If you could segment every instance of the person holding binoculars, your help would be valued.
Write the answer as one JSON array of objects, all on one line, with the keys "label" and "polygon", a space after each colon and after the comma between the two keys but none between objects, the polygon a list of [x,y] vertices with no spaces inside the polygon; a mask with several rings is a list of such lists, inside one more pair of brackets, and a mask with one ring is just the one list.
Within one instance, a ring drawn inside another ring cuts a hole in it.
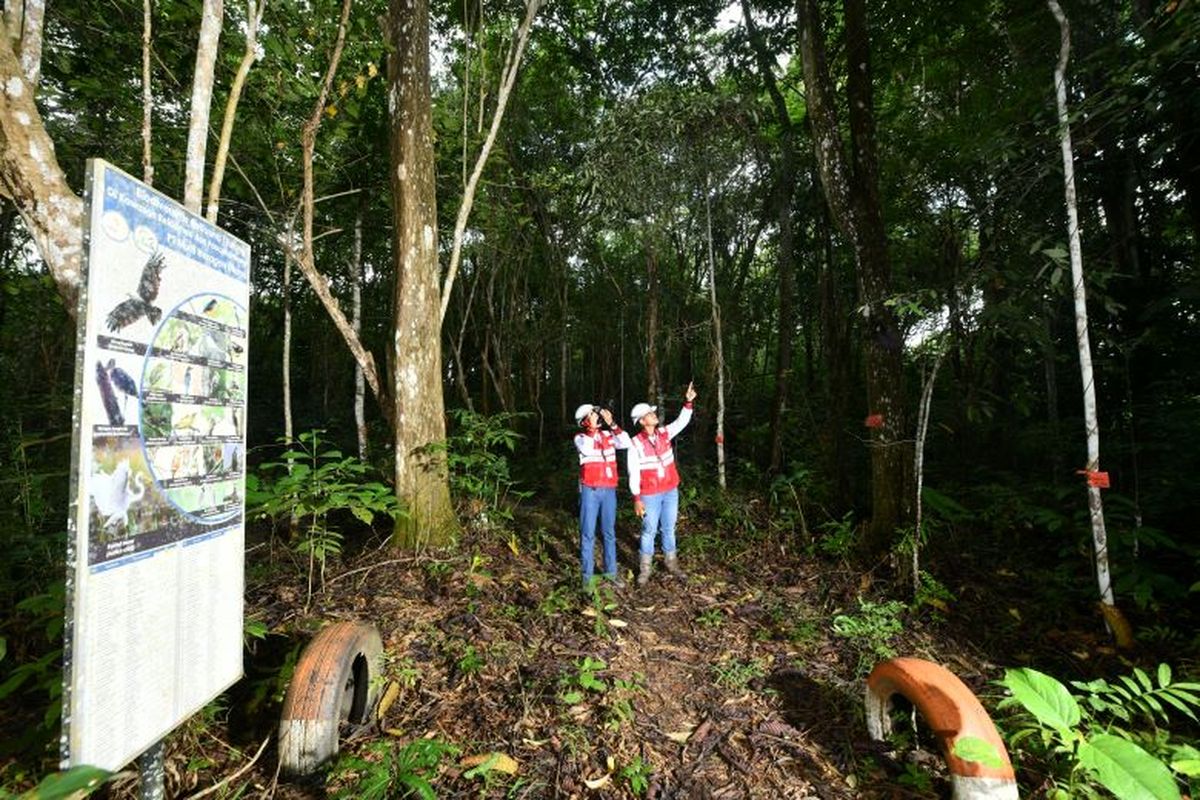
[{"label": "person holding binoculars", "polygon": [[637,515],[642,518],[638,586],[645,586],[650,577],[656,537],[661,527],[661,540],[667,572],[682,580],[687,577],[678,565],[676,550],[675,527],[678,510],[678,492],[679,478],[671,441],[689,424],[692,414],[692,404],[697,392],[690,381],[685,393],[685,402],[677,419],[660,429],[656,407],[643,402],[634,406],[631,415],[634,425],[642,429],[631,440],[627,456],[630,486]]},{"label": "person holding binoculars", "polygon": [[[616,450],[630,447],[630,437],[614,421],[611,411],[598,405],[587,403],[576,408],[575,418],[581,429],[574,437],[580,465],[580,550],[583,586],[586,592],[591,586],[594,569],[594,551],[596,522],[599,515],[602,538],[605,572],[617,589],[626,587],[618,572],[615,531],[618,472]],[[604,429],[599,425],[602,418]]]}]

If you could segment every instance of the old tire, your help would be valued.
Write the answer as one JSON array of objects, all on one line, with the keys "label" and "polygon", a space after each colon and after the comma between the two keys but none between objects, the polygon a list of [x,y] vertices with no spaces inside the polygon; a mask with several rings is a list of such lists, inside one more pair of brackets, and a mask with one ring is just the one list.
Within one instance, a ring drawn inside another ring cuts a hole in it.
[{"label": "old tire", "polygon": [[[917,658],[894,658],[878,664],[868,677],[865,696],[869,736],[875,740],[883,740],[891,730],[890,712],[893,697],[898,694],[909,700],[937,737],[950,773],[953,800],[1018,800],[1018,788],[1012,765],[1004,744],[988,714],[974,694],[957,676],[938,664]],[[965,737],[984,740],[999,759],[993,766],[960,758],[955,752],[956,742]]]},{"label": "old tire", "polygon": [[278,735],[280,768],[284,773],[295,776],[311,774],[337,753],[340,724],[344,721],[363,723],[375,707],[383,670],[383,652],[381,638],[375,627],[366,623],[349,621],[331,624],[320,631],[304,650],[297,664],[284,701]]}]

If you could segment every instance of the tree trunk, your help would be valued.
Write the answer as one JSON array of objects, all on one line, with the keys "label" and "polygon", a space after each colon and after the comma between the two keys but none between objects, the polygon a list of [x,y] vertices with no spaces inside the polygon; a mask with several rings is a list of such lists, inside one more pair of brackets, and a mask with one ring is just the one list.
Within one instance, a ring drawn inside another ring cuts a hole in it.
[{"label": "tree trunk", "polygon": [[561,320],[559,366],[559,387],[560,425],[565,431],[568,425],[567,392],[567,379],[569,359],[568,337],[569,327],[568,323],[569,319],[567,266],[564,259],[563,264],[563,280],[561,289],[560,308]]},{"label": "tree trunk", "polygon": [[647,380],[646,401],[654,404],[661,388],[657,355],[658,321],[658,295],[657,258],[654,251],[651,247],[647,252],[646,333]]},{"label": "tree trunk", "polygon": [[223,0],[204,0],[197,52],[191,101],[190,123],[187,143],[184,194],[184,204],[187,209],[197,214],[201,213],[202,193],[209,119],[219,38],[223,19]]},{"label": "tree trunk", "polygon": [[1065,74],[1070,52],[1070,34],[1068,22],[1057,0],[1048,0],[1048,6],[1058,22],[1061,34],[1060,53],[1054,76],[1064,174],[1065,201],[1067,214],[1069,253],[1072,273],[1077,343],[1083,390],[1084,413],[1087,445],[1088,502],[1093,534],[1095,566],[1101,604],[1115,606],[1110,576],[1105,524],[1100,488],[1089,479],[1100,472],[1100,445],[1097,407],[1088,327],[1086,298],[1081,251],[1081,243],[1073,165],[1073,153],[1068,112]]},{"label": "tree trunk", "polygon": [[256,59],[258,46],[257,33],[267,0],[247,0],[247,26],[244,53],[230,88],[225,110],[221,134],[216,155],[214,159],[207,204],[206,217],[212,224],[217,222],[219,200],[227,156],[241,93],[248,74]]},{"label": "tree trunk", "polygon": [[13,50],[17,54],[24,78],[35,95],[40,82],[40,67],[43,37],[43,26],[45,11],[45,0],[11,0],[5,3],[4,20],[11,38]]},{"label": "tree trunk", "polygon": [[[362,250],[363,220],[367,203],[366,194],[361,193],[355,220],[354,237],[350,274],[351,280],[352,326],[356,337],[361,341],[362,318]],[[368,441],[365,417],[365,382],[362,367],[356,361],[354,371],[354,416],[359,458],[365,462],[367,456]]]},{"label": "tree trunk", "polygon": [[836,511],[835,516],[839,516],[854,505],[854,491],[853,472],[846,434],[844,430],[846,420],[853,415],[851,397],[852,356],[849,323],[842,290],[839,286],[835,269],[830,221],[826,214],[821,214],[819,221],[823,244],[823,262],[819,279],[821,325],[823,346],[822,350],[825,378],[826,413],[823,436],[825,440],[826,468],[832,479]]},{"label": "tree trunk", "polygon": [[283,295],[282,377],[282,393],[285,441],[290,445],[294,440],[291,388],[291,349],[292,327],[291,304],[291,265],[293,258],[292,250],[290,246],[284,246]]},{"label": "tree trunk", "polygon": [[784,419],[792,366],[793,341],[796,324],[795,297],[795,248],[792,207],[797,172],[792,121],[784,98],[778,87],[774,74],[775,61],[764,45],[753,18],[749,0],[743,0],[742,7],[751,46],[754,51],[763,82],[770,96],[780,130],[780,163],[772,202],[779,226],[778,298],[779,318],[774,391],[771,412],[770,471],[776,473],[782,469]]},{"label": "tree trunk", "polygon": [[460,397],[466,409],[473,414],[475,410],[473,401],[469,389],[462,352],[464,342],[471,318],[473,302],[480,280],[480,271],[476,265],[470,291],[464,305],[458,334],[453,345],[453,353],[456,384],[459,390]]},{"label": "tree trunk", "polygon": [[918,424],[916,434],[914,453],[914,470],[915,482],[914,505],[914,524],[912,542],[911,567],[911,576],[914,598],[918,597],[920,586],[920,549],[923,541],[922,530],[922,502],[921,493],[923,488],[925,443],[927,435],[933,392],[939,370],[947,351],[943,347],[936,355],[928,377],[923,384],[918,411]]},{"label": "tree trunk", "polygon": [[880,555],[892,545],[896,530],[911,518],[912,459],[908,457],[902,375],[902,345],[894,316],[884,302],[890,297],[890,264],[879,194],[868,38],[863,0],[844,0],[849,70],[847,89],[853,163],[848,165],[843,149],[825,53],[825,43],[816,0],[799,0],[800,46],[809,115],[813,129],[814,150],[824,192],[834,221],[853,246],[864,322],[868,411],[876,425],[871,427],[872,516],[864,544],[871,555]]},{"label": "tree trunk", "polygon": [[395,293],[391,377],[393,382],[395,481],[396,494],[405,504],[409,515],[397,525],[396,545],[413,549],[423,543],[442,545],[450,542],[459,529],[451,503],[445,451],[439,449],[446,437],[443,401],[437,246],[437,227],[429,54],[429,0],[390,0],[386,36],[392,49],[388,62],[391,172],[394,218]]},{"label": "tree trunk", "polygon": [[873,429],[871,460],[872,488],[872,520],[867,532],[867,548],[873,553],[881,553],[892,544],[897,529],[911,519],[912,462],[906,442],[908,429],[903,392],[902,343],[895,316],[885,302],[891,296],[891,269],[880,198],[865,0],[844,0],[847,39],[847,58],[851,66],[847,83],[848,107],[856,189],[854,195],[858,221],[857,256],[863,305],[867,310],[866,364],[869,413],[882,415],[882,426]]},{"label": "tree trunk", "polygon": [[[502,73],[500,89],[488,134],[477,158],[471,174],[465,185],[453,235],[450,261],[442,288],[439,320],[444,321],[460,261],[465,229],[477,190],[479,181],[493,146],[513,88],[533,20],[542,0],[526,0],[525,16],[514,34]],[[464,127],[464,148],[466,139],[466,132]]]},{"label": "tree trunk", "polygon": [[706,231],[709,289],[717,391],[717,406],[715,439],[717,454],[718,484],[722,490],[726,490],[726,463],[724,443],[725,392],[724,380],[725,367],[721,325],[721,315],[717,297],[715,263],[713,247],[711,211],[711,198],[708,191],[706,174]]},{"label": "tree trunk", "polygon": [[1046,411],[1050,437],[1049,448],[1051,456],[1051,483],[1057,486],[1062,476],[1063,468],[1060,444],[1060,429],[1054,308],[1056,304],[1052,300],[1043,302],[1042,315],[1044,340],[1043,345],[1043,363],[1046,388]]},{"label": "tree trunk", "polygon": [[0,36],[0,189],[14,204],[55,282],[68,314],[75,316],[82,269],[82,200],[72,191],[55,156],[53,143],[46,132],[42,118],[34,101],[34,93],[11,46],[11,39],[6,28]]},{"label": "tree trunk", "polygon": [[142,158],[143,180],[149,187],[153,185],[154,170],[152,156],[152,121],[153,95],[151,77],[152,6],[152,0],[143,0],[142,76],[142,99],[143,111],[142,134],[143,154]]},{"label": "tree trunk", "polygon": [[45,0],[25,0],[25,8],[21,47],[21,64],[27,80],[35,92],[40,84],[40,75],[45,7]]}]

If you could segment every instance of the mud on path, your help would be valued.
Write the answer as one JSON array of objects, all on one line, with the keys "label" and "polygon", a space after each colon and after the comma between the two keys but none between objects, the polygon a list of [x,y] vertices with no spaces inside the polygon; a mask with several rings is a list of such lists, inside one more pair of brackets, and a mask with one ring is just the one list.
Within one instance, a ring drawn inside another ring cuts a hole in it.
[{"label": "mud on path", "polygon": [[[288,664],[312,632],[331,619],[361,619],[380,627],[391,680],[401,689],[379,723],[344,730],[342,750],[375,762],[381,741],[400,749],[419,739],[436,739],[455,748],[425,774],[438,797],[587,798],[887,798],[947,796],[936,755],[917,752],[921,768],[899,764],[887,748],[867,742],[862,711],[862,677],[879,655],[870,641],[833,633],[834,616],[859,610],[858,595],[872,592],[871,579],[836,561],[808,559],[768,538],[734,541],[681,521],[680,551],[686,582],[667,576],[659,558],[649,586],[638,590],[628,569],[637,562],[632,520],[621,520],[619,560],[630,588],[586,595],[578,589],[576,521],[565,513],[532,511],[508,523],[506,532],[474,529],[453,552],[402,556],[378,546],[328,568],[325,589],[316,593],[306,614],[304,564],[279,569],[293,555],[274,553],[270,579],[256,583],[251,565],[246,613],[272,630],[248,664],[246,681],[229,696],[225,716],[190,724],[173,738],[168,756],[169,796],[187,796],[236,771],[273,732]],[[357,797],[365,769],[345,770],[305,783],[279,779],[271,741],[257,763],[215,796],[302,798]],[[996,673],[967,647],[928,635],[915,614],[907,629],[885,639],[896,652],[941,660],[977,690]],[[470,770],[492,752],[514,760],[516,772]],[[266,560],[270,549],[262,546],[251,556]]]}]

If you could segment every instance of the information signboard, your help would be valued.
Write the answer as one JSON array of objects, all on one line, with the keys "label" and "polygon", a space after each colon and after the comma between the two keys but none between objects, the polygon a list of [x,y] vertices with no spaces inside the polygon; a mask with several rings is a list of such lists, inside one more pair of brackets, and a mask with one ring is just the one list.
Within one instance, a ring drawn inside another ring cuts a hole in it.
[{"label": "information signboard", "polygon": [[79,305],[68,569],[63,742],[64,764],[120,769],[237,680],[242,674],[245,437],[250,246],[104,161],[94,160],[88,164],[84,239],[87,274]]}]

